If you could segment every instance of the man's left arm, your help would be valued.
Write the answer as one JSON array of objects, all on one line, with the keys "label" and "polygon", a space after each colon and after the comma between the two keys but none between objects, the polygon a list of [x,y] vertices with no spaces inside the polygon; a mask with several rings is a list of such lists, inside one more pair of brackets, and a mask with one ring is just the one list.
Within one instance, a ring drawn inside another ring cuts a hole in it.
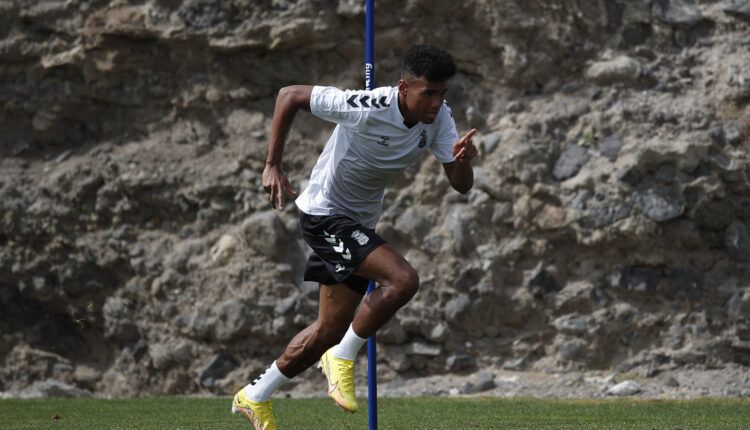
[{"label": "man's left arm", "polygon": [[449,163],[443,163],[444,170],[449,181],[452,187],[460,193],[465,194],[469,192],[473,185],[473,171],[470,162],[478,153],[477,149],[473,144],[471,138],[478,131],[475,129],[471,129],[460,139],[453,145],[453,161]]}]

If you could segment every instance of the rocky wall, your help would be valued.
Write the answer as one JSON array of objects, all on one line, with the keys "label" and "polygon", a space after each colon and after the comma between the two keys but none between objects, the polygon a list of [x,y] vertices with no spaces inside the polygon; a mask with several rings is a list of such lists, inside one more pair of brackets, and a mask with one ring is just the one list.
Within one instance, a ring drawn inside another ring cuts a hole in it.
[{"label": "rocky wall", "polygon": [[[381,1],[377,8],[377,79],[383,86],[397,81],[401,54],[414,41],[442,45],[455,55],[460,69],[447,95],[460,129],[480,128],[475,188],[466,196],[451,191],[436,160],[426,159],[405,172],[388,191],[379,230],[418,269],[422,282],[419,294],[379,335],[383,378],[467,371],[486,367],[525,370],[619,369],[649,377],[671,368],[750,365],[750,260],[748,151],[750,133],[750,1],[639,0],[635,1]],[[294,206],[272,213],[260,183],[275,94],[284,84],[311,83],[361,87],[364,7],[355,0],[238,0],[54,1],[0,1],[0,366],[0,389],[11,393],[48,379],[84,390],[117,395],[203,392],[229,393],[266,366],[296,332],[316,318],[317,286],[300,281],[308,249],[300,239]],[[301,112],[285,148],[285,168],[297,189],[302,188],[331,127]]]}]

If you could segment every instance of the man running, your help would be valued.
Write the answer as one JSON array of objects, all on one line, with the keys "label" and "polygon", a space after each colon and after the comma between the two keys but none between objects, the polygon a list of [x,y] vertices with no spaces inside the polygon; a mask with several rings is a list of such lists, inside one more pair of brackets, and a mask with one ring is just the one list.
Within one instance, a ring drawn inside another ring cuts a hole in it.
[{"label": "man running", "polygon": [[[396,87],[382,87],[369,91],[344,91],[331,87],[296,85],[282,88],[277,97],[272,123],[267,161],[263,176],[263,186],[269,194],[271,207],[283,209],[286,194],[297,196],[282,170],[282,156],[285,140],[297,111],[303,109],[337,124],[313,170],[309,185],[296,199],[303,238],[314,251],[308,261],[304,278],[319,283],[319,314],[317,320],[294,337],[283,352],[264,373],[237,393],[232,401],[232,413],[240,412],[259,430],[277,429],[269,398],[281,385],[318,361],[328,381],[328,394],[344,411],[357,412],[353,368],[356,355],[364,343],[416,294],[420,280],[413,267],[373,231],[381,213],[384,190],[389,181],[429,150],[441,162],[451,186],[459,192],[466,193],[473,187],[473,172],[469,161],[478,154],[471,140],[476,131],[472,129],[459,139],[450,109],[444,102],[448,80],[456,73],[456,64],[445,50],[426,45],[414,45],[405,54],[400,79]],[[363,299],[370,278],[378,287]]]}]

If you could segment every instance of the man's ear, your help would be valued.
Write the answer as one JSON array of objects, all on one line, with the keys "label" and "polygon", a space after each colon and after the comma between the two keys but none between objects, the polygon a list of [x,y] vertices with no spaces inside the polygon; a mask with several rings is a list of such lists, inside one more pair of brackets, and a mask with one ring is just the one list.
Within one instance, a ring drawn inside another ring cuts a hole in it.
[{"label": "man's ear", "polygon": [[400,79],[398,82],[398,87],[399,93],[405,96],[407,92],[408,86],[408,85],[404,79]]}]

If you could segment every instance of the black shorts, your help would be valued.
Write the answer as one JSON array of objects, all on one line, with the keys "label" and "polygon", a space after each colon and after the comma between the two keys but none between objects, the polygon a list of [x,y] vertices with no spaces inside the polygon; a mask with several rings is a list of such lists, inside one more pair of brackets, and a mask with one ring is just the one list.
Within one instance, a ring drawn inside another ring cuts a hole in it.
[{"label": "black shorts", "polygon": [[330,285],[343,283],[356,292],[365,295],[370,280],[353,274],[353,273],[369,253],[386,242],[372,230],[346,216],[341,215],[319,216],[310,215],[300,212],[300,222],[303,238],[312,249],[313,253],[308,260],[304,276],[304,280]]}]

